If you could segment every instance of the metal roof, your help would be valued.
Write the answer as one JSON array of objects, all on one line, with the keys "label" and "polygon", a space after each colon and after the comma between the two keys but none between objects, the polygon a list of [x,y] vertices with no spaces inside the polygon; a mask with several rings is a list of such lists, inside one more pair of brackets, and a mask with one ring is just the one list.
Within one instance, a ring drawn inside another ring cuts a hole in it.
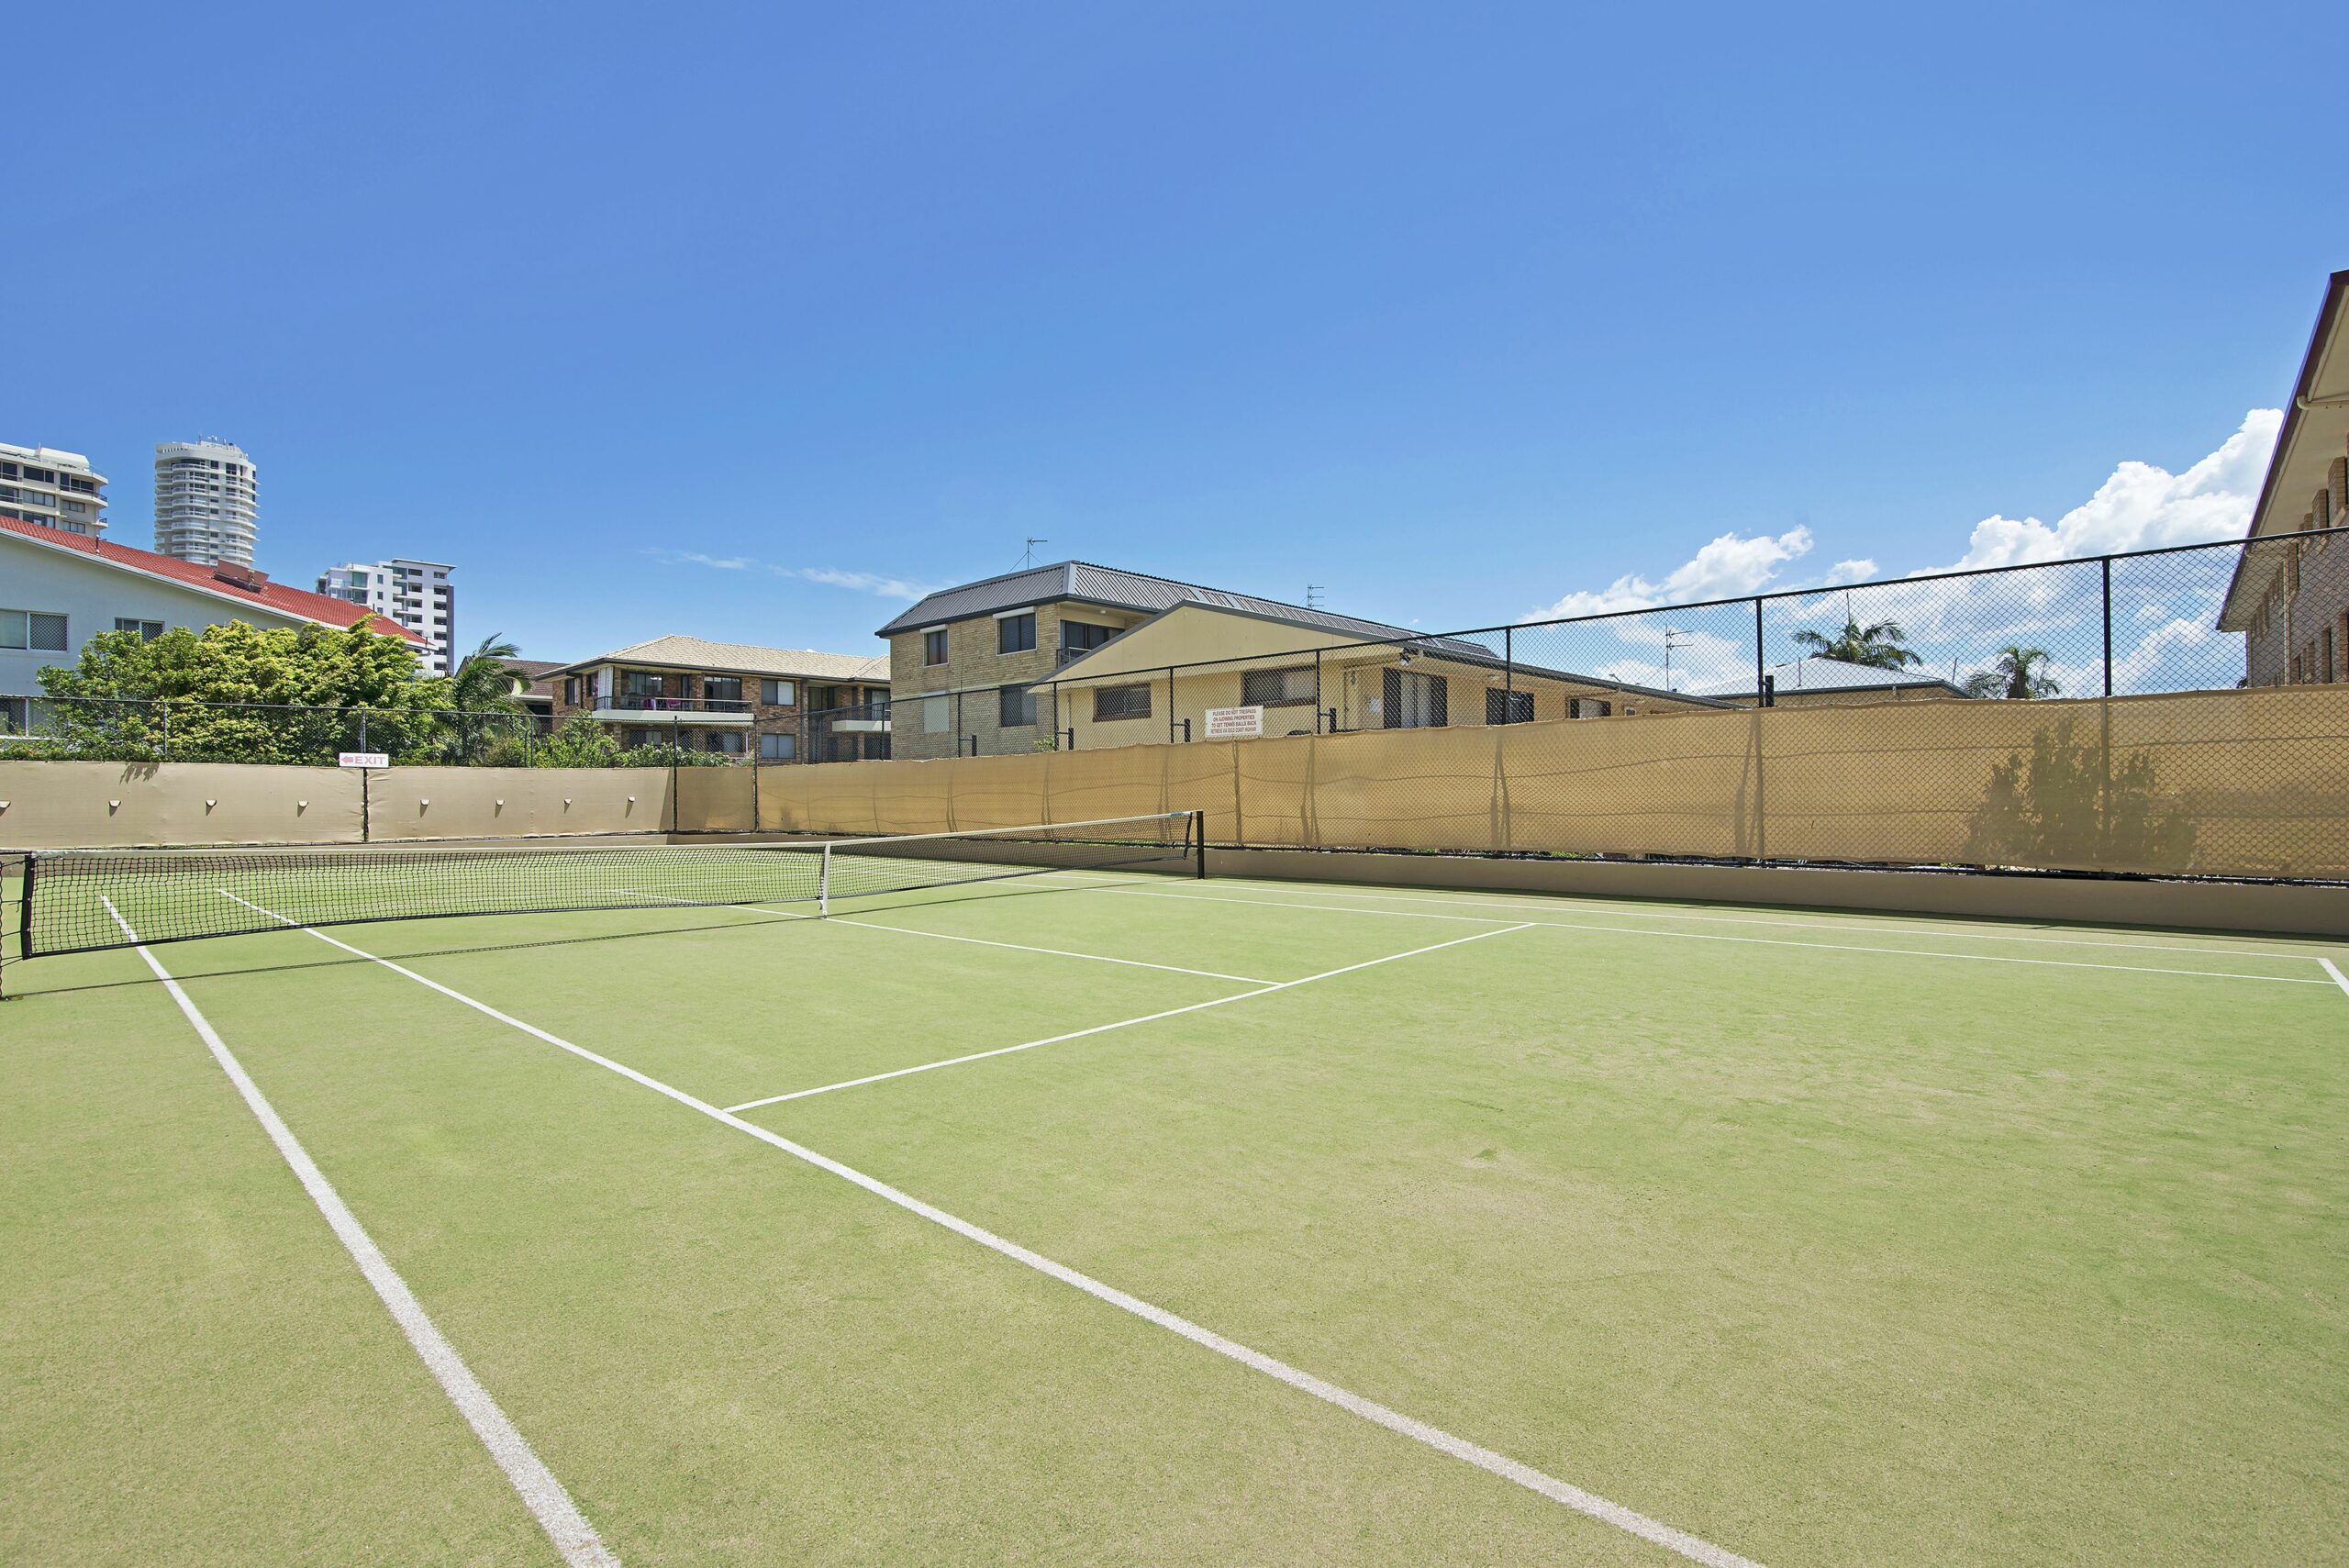
[{"label": "metal roof", "polygon": [[885,684],[889,679],[889,660],[885,656],[860,656],[719,642],[685,635],[667,635],[555,668],[567,671],[611,662],[640,662],[687,669]]},{"label": "metal roof", "polygon": [[1267,617],[1349,638],[1408,640],[1418,646],[1471,654],[1487,651],[1473,644],[1414,632],[1409,628],[1078,561],[1019,571],[942,590],[924,598],[879,629],[882,637],[1036,604],[1072,600],[1151,615],[1187,603]]}]

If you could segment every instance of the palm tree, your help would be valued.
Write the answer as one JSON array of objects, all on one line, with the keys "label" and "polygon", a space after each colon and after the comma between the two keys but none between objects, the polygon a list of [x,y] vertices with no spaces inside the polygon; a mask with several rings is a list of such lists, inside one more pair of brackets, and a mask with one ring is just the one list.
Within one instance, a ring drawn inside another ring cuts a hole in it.
[{"label": "palm tree", "polygon": [[1968,676],[1964,687],[1969,696],[1983,698],[2027,699],[2060,695],[2060,684],[2042,672],[2051,657],[2044,649],[2008,644],[1987,667]]},{"label": "palm tree", "polygon": [[495,634],[485,639],[458,664],[447,682],[448,738],[443,750],[451,762],[475,762],[506,716],[526,712],[517,697],[518,678],[506,662],[518,655],[518,647]]},{"label": "palm tree", "polygon": [[1906,631],[1896,619],[1861,626],[1847,607],[1847,626],[1833,639],[1806,628],[1792,633],[1792,640],[1813,655],[1866,666],[1898,671],[1920,662],[1919,656],[1906,646]]}]

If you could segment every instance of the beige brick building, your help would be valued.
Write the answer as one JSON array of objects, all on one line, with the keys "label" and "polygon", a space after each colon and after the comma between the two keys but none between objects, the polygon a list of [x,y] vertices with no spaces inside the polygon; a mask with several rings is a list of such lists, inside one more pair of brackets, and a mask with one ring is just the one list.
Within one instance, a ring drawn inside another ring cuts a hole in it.
[{"label": "beige brick building", "polygon": [[893,753],[903,759],[1203,740],[1210,713],[1234,707],[1260,707],[1264,734],[1518,722],[1534,718],[1627,716],[1721,703],[1504,661],[1496,647],[1076,561],[1004,574],[932,594],[880,629],[889,643]]}]

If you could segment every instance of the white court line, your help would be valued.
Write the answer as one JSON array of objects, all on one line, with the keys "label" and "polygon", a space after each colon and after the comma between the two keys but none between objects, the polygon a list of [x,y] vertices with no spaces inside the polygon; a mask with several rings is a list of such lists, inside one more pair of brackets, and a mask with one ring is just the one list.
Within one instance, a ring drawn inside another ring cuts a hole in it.
[{"label": "white court line", "polygon": [[[608,1549],[565,1490],[457,1352],[212,1026],[148,947],[135,948],[196,1031],[439,1384],[475,1433],[571,1568],[618,1568],[619,1559]],[[109,914],[134,945],[140,940],[110,900],[100,895]]]},{"label": "white court line", "polygon": [[1276,983],[1259,978],[1067,950],[1059,950],[940,932],[893,927],[844,916],[818,917],[804,912],[785,910],[763,905],[714,905],[703,906],[730,912],[770,914],[792,919],[823,919],[826,923],[997,948],[1153,970],[1267,987]]},{"label": "white court line", "polygon": [[1532,908],[1578,907],[1607,917],[1752,925],[1787,929],[1914,934],[1961,939],[2196,954],[2269,957],[2283,961],[2307,955],[2265,948],[2240,946],[2187,946],[2170,942],[2071,939],[2034,934],[1987,931],[1955,922],[1944,926],[1733,916],[1607,906],[1592,907],[1596,902],[1575,895],[1504,897],[1369,892],[1315,885],[1309,892],[1320,896],[1443,904],[1458,906],[1505,908],[1520,913]]},{"label": "white court line", "polygon": [[1027,1042],[937,1061],[824,1085],[764,1097],[726,1107],[729,1114],[1035,1049],[1233,1003],[1475,940],[1528,929],[1521,925],[1503,927],[1288,981],[1277,983],[1257,983],[1260,988]]},{"label": "white court line", "polygon": [[[1523,925],[1624,934],[1664,940],[1698,940],[1975,962],[2285,984],[2322,984],[2326,982],[2299,977],[2034,958],[2000,954],[1981,954],[1728,935],[1719,933],[1675,931],[1558,920],[1528,920]],[[1409,918],[1497,923],[1497,917],[1370,909],[1299,902],[1181,894],[1105,886],[1092,890],[1125,895],[1164,897],[1197,902],[1251,904],[1351,915],[1381,915]]]},{"label": "white court line", "polygon": [[2349,994],[2349,977],[2345,977],[2341,970],[2328,958],[2320,956],[2318,962],[2326,971],[2332,980],[2345,994]]},{"label": "white court line", "polygon": [[[495,1020],[640,1084],[1001,1255],[1354,1416],[1710,1568],[1762,1568],[1752,1560],[1377,1403],[1259,1351],[948,1213],[864,1173],[616,1061],[535,1027],[394,962],[373,955],[312,928],[306,933],[356,957],[369,960]],[[296,924],[256,905],[248,906],[292,925]]]}]

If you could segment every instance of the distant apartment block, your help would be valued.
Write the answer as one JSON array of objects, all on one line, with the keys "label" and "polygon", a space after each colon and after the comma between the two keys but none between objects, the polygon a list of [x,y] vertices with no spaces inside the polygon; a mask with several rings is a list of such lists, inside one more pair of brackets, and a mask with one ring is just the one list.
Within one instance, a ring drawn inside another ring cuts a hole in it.
[{"label": "distant apartment block", "polygon": [[317,579],[317,592],[369,607],[417,634],[429,648],[422,660],[428,673],[442,677],[451,673],[456,660],[454,592],[450,580],[452,565],[398,558],[375,563],[348,563],[332,567]]},{"label": "distant apartment block", "polygon": [[158,444],[155,462],[154,538],[157,553],[202,564],[253,564],[257,536],[257,480],[251,459],[239,447],[213,439]]},{"label": "distant apartment block", "polygon": [[769,762],[835,762],[887,758],[890,754],[887,659],[733,644],[673,634],[573,663],[538,672],[537,678],[555,683],[552,714],[557,722],[579,714],[613,728],[623,747],[670,745]]},{"label": "distant apartment block", "polygon": [[95,473],[86,456],[47,447],[24,447],[0,442],[0,515],[74,534],[95,537],[106,528],[105,477]]}]

